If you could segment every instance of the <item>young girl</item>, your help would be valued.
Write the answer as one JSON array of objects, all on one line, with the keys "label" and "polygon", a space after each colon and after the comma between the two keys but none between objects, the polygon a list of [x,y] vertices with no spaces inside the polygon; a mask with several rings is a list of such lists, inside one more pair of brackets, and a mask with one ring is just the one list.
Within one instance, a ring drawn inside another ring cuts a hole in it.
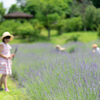
[{"label": "young girl", "polygon": [[0,79],[0,90],[3,90],[2,85],[3,83],[4,85],[5,91],[9,92],[7,85],[7,76],[12,74],[12,72],[11,68],[12,64],[11,59],[16,55],[14,54],[10,54],[10,52],[11,46],[7,43],[12,40],[13,40],[14,36],[13,38],[13,34],[12,36],[9,32],[4,32],[1,38],[2,42],[1,44],[0,42],[0,74],[2,74],[1,78]]}]

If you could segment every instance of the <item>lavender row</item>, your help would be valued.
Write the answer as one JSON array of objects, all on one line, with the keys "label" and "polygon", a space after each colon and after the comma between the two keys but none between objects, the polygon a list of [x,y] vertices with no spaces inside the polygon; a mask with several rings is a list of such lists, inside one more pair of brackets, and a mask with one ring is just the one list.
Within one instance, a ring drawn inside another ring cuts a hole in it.
[{"label": "lavender row", "polygon": [[[100,59],[100,55],[98,54],[93,54],[90,45],[92,43],[86,44],[85,44],[78,42],[74,42],[76,43],[69,43],[64,45],[66,48],[67,49],[71,47],[75,46],[75,51],[72,53],[66,52],[68,51],[61,52],[56,50],[54,45],[46,43],[26,44],[19,44],[18,47],[18,51],[15,58],[13,62],[13,76],[16,77],[21,85],[26,88],[27,95],[31,97],[32,99],[33,100],[80,100],[98,100],[100,96],[100,63],[99,65]],[[15,45],[11,45],[15,48],[17,46]],[[12,52],[14,51],[13,49]]]}]

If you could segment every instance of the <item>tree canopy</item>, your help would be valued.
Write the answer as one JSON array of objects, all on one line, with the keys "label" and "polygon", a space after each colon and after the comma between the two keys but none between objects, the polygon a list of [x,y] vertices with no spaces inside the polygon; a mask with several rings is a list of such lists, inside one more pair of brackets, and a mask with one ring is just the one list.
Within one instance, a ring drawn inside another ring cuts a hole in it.
[{"label": "tree canopy", "polygon": [[1,1],[0,6],[0,23],[2,21],[3,17],[3,16],[5,13],[5,9],[3,7],[3,3]]},{"label": "tree canopy", "polygon": [[31,14],[35,14],[35,18],[37,18],[45,27],[48,31],[48,36],[50,39],[50,30],[53,24],[57,23],[58,20],[62,20],[61,19],[66,17],[66,15],[70,15],[71,11],[70,6],[72,2],[72,0],[47,0],[49,1],[45,0],[33,0],[35,1],[31,0],[27,0],[26,2],[26,6],[24,10],[24,11],[28,12],[29,10]]},{"label": "tree canopy", "polygon": [[[34,16],[31,20],[28,20],[28,22],[29,23],[25,23],[27,20],[25,19],[16,19],[15,21],[19,23],[20,23],[20,27],[16,26],[18,30],[17,31],[19,32],[16,33],[12,31],[15,31],[9,28],[12,32],[14,34],[20,35],[20,32],[22,34],[24,35],[28,33],[29,34],[33,35],[36,37],[38,37],[39,36],[42,29],[46,29],[48,32],[48,37],[50,40],[50,34],[52,29],[57,30],[58,35],[60,35],[64,32],[74,31],[89,30],[96,30],[98,26],[99,23],[100,25],[100,16],[99,12],[100,12],[99,6],[100,2],[99,0],[47,0],[15,0],[18,2],[15,4],[11,5],[11,6],[8,11],[8,13],[12,13],[17,11],[21,11],[26,13],[31,14]],[[3,7],[3,3],[0,3],[0,21],[2,21],[2,23],[4,23],[3,20],[3,15],[5,14],[5,10]],[[25,26],[28,30],[29,26],[31,30],[32,26],[34,30],[35,31],[24,31]],[[5,29],[2,27],[8,27],[4,25],[4,24],[0,24],[2,30],[4,31],[6,28]],[[8,22],[4,20],[6,25]],[[28,25],[27,27],[24,25]],[[95,5],[97,7],[94,7]],[[12,25],[15,26],[14,24]],[[15,22],[11,22],[13,23]],[[34,39],[36,39],[35,37]],[[94,6],[93,5],[94,3]],[[10,23],[10,20],[9,21]],[[27,35],[26,36],[27,38]]]},{"label": "tree canopy", "polygon": [[13,4],[9,9],[8,13],[12,13],[17,11],[21,11],[21,8],[16,5],[18,4]]},{"label": "tree canopy", "polygon": [[92,0],[93,3],[96,8],[99,8],[100,6],[100,0]]}]

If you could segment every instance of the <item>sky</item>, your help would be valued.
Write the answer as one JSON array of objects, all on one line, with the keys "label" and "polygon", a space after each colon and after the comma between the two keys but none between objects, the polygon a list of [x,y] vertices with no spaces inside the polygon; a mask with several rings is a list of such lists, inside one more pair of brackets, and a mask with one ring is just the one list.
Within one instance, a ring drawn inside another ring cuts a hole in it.
[{"label": "sky", "polygon": [[4,2],[3,3],[4,8],[8,9],[6,11],[8,10],[11,5],[16,3],[16,0],[0,0],[0,2]]}]

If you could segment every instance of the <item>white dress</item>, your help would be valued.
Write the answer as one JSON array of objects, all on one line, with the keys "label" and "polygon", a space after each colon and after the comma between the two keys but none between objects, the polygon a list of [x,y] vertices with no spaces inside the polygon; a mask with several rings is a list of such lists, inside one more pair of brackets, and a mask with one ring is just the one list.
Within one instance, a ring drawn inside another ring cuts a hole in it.
[{"label": "white dress", "polygon": [[[2,57],[0,57],[0,74],[4,74],[11,75],[12,73],[12,64],[11,59],[7,59]],[[2,54],[8,57],[10,57],[10,52],[11,46],[8,44],[6,44],[2,42],[1,44],[0,42],[0,44],[4,45],[3,46]]]}]

